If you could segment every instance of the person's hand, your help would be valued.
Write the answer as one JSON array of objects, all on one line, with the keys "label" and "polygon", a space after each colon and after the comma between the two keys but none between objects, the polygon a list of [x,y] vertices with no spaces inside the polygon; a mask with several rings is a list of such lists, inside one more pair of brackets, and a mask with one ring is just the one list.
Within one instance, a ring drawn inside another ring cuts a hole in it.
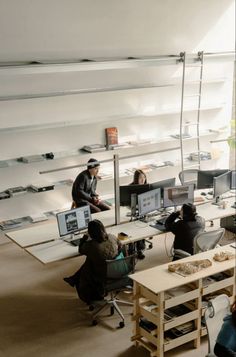
[{"label": "person's hand", "polygon": [[93,196],[93,202],[96,206],[97,205],[99,204],[101,200],[100,200],[99,196],[95,196],[94,198]]},{"label": "person's hand", "polygon": [[89,238],[88,234],[84,234],[82,238],[83,240],[87,240]]}]

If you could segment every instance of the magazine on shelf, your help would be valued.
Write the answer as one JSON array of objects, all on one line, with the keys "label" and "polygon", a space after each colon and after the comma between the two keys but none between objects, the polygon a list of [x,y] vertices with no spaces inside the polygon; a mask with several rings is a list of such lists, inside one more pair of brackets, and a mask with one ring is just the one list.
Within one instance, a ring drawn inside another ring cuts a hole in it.
[{"label": "magazine on shelf", "polygon": [[93,144],[89,145],[86,145],[81,148],[81,150],[85,151],[90,153],[97,152],[105,151],[106,149],[106,147],[104,145],[100,144]]},{"label": "magazine on shelf", "polygon": [[41,161],[45,160],[45,158],[41,155],[33,155],[31,156],[27,156],[18,158],[17,160],[22,162],[25,163],[29,163]]},{"label": "magazine on shelf", "polygon": [[27,191],[27,188],[22,186],[18,186],[16,187],[8,188],[5,192],[9,194],[11,196],[13,196],[24,193]]},{"label": "magazine on shelf", "polygon": [[4,221],[0,222],[0,227],[2,230],[6,230],[18,228],[22,226],[26,223],[30,222],[30,217],[26,216],[28,217],[25,217],[14,219]]},{"label": "magazine on shelf", "polygon": [[114,145],[118,145],[118,131],[117,127],[108,127],[110,128],[105,128],[106,143],[106,147],[109,149],[111,145],[114,147]]}]

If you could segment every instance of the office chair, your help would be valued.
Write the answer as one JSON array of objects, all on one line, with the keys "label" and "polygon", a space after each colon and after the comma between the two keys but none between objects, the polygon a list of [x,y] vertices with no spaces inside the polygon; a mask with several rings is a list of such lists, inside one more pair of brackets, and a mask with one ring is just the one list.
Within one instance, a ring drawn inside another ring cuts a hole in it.
[{"label": "office chair", "polygon": [[[204,232],[198,233],[194,238],[193,246],[194,248],[193,250],[195,254],[209,250],[214,249],[220,241],[224,235],[226,229],[222,228],[218,228],[220,229]],[[179,249],[173,249],[173,254],[177,260],[183,258],[187,257],[192,255],[191,254],[183,250]]]},{"label": "office chair", "polygon": [[[107,308],[110,307],[110,312],[112,316],[116,310],[122,321],[120,321],[119,326],[121,328],[125,326],[125,321],[124,316],[118,305],[120,303],[127,305],[134,305],[132,303],[118,299],[117,296],[119,292],[123,291],[132,286],[132,280],[127,276],[135,271],[134,270],[136,259],[136,255],[132,255],[119,259],[107,260],[107,272],[105,288],[106,293],[109,294],[109,298],[105,299],[103,305],[99,307],[92,317],[92,323],[94,326],[97,325],[97,318],[99,314]],[[91,312],[94,310],[94,306],[92,304],[89,308]]]},{"label": "office chair", "polygon": [[194,184],[195,189],[197,186],[198,171],[200,170],[196,169],[186,169],[188,170],[184,170],[180,172],[179,173],[179,179],[181,183],[181,185],[190,184]]},{"label": "office chair", "polygon": [[228,296],[224,294],[222,294],[209,301],[206,309],[204,315],[205,322],[207,330],[208,336],[208,353],[205,357],[215,357],[214,350],[214,348],[218,334],[221,328],[223,322],[223,318],[230,312],[230,302]]}]

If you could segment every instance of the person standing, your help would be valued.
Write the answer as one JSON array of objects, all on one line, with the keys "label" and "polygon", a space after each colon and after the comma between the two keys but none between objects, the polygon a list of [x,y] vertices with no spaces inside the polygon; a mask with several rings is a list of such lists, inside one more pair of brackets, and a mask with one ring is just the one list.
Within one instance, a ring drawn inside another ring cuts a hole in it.
[{"label": "person standing", "polygon": [[111,208],[99,198],[99,196],[96,192],[97,184],[97,176],[99,171],[100,165],[96,159],[92,158],[87,162],[87,169],[81,172],[76,178],[73,184],[72,189],[72,196],[75,207],[80,207],[87,204],[89,205],[92,213],[108,210]]}]

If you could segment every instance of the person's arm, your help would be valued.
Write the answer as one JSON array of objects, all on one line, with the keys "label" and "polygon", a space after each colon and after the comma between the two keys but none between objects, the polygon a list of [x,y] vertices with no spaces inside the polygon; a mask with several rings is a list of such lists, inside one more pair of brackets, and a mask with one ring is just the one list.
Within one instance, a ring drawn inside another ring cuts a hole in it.
[{"label": "person's arm", "polygon": [[87,255],[88,247],[88,243],[87,245],[88,238],[89,238],[87,234],[86,234],[81,238],[79,248],[79,253],[82,255]]},{"label": "person's arm", "polygon": [[175,220],[180,217],[180,212],[178,211],[176,212],[171,213],[169,217],[167,217],[165,224],[165,226],[167,230],[172,232],[172,233],[176,234],[176,233],[177,226]]},{"label": "person's arm", "polygon": [[97,182],[97,178],[95,177],[94,177],[91,187],[91,196],[97,198],[100,196],[96,193]]},{"label": "person's arm", "polygon": [[92,198],[91,198],[90,194],[88,194],[85,190],[87,177],[83,174],[84,175],[80,175],[78,179],[77,192],[79,198],[87,201],[92,202]]}]

